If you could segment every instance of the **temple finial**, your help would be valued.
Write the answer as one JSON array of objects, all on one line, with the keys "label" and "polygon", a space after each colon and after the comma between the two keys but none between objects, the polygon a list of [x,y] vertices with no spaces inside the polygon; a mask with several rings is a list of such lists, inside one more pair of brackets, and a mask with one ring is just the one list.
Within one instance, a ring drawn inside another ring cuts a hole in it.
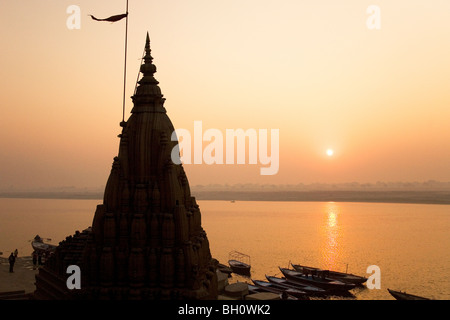
[{"label": "temple finial", "polygon": [[152,57],[150,55],[151,50],[150,47],[150,40],[148,30],[146,36],[146,40],[145,49],[146,57],[148,56]]},{"label": "temple finial", "polygon": [[[151,64],[153,60],[153,57],[151,56],[150,39],[148,31],[147,32],[146,36],[145,53],[144,60],[145,64]],[[153,71],[156,72],[156,70]]]},{"label": "temple finial", "polygon": [[[131,113],[136,112],[138,109],[142,111],[142,108],[138,108],[139,105],[146,104],[150,101],[154,101],[158,100],[164,101],[163,96],[161,90],[158,86],[159,82],[155,79],[154,75],[157,71],[156,67],[153,63],[153,57],[151,56],[150,39],[148,31],[146,35],[146,39],[145,50],[143,60],[143,64],[141,64],[140,70],[142,74],[142,78],[138,81],[136,86],[135,93],[132,98],[135,105]],[[158,111],[164,111],[161,104],[161,106],[157,107]]]}]

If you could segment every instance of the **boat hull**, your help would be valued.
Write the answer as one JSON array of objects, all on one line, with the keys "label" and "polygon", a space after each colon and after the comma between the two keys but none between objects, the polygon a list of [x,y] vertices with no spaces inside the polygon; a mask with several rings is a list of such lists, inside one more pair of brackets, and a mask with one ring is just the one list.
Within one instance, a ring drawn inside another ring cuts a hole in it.
[{"label": "boat hull", "polygon": [[269,282],[257,280],[252,280],[255,285],[256,286],[261,289],[270,292],[274,293],[281,294],[285,293],[288,297],[290,295],[303,300],[309,300],[307,297],[307,293],[298,289],[281,287]]},{"label": "boat hull", "polygon": [[49,253],[53,252],[56,248],[56,246],[37,241],[33,241],[32,244],[32,248],[38,252],[45,253]]},{"label": "boat hull", "polygon": [[266,290],[255,285],[248,284],[248,289],[250,294],[266,292],[270,292],[272,293],[279,294],[280,298],[280,300],[300,300],[300,299],[294,296],[288,294],[287,297],[287,298],[281,294],[269,291]]},{"label": "boat hull", "polygon": [[315,277],[312,275],[305,275],[297,271],[289,269],[279,268],[283,274],[287,279],[292,281],[315,286],[326,290],[338,292],[341,291],[348,291],[356,287],[354,284],[345,283],[337,280],[324,277]]},{"label": "boat hull", "polygon": [[406,293],[407,292],[402,292],[389,289],[387,289],[390,294],[397,300],[430,300],[430,299],[423,297],[418,296]]},{"label": "boat hull", "polygon": [[290,288],[300,289],[300,290],[304,291],[309,295],[324,296],[326,295],[328,291],[324,289],[310,285],[296,282],[293,282],[287,279],[283,278],[279,278],[271,276],[266,276],[266,278],[269,282]]},{"label": "boat hull", "polygon": [[218,263],[217,270],[228,275],[230,277],[232,272],[234,271],[229,267],[223,264]]},{"label": "boat hull", "polygon": [[366,282],[367,278],[351,274],[340,272],[328,270],[324,270],[317,268],[300,265],[296,264],[292,264],[292,266],[295,270],[299,272],[303,272],[305,270],[311,273],[315,272],[316,274],[320,274],[321,272],[325,272],[328,278],[338,280],[347,283],[351,283],[359,286]]},{"label": "boat hull", "polygon": [[229,260],[228,262],[230,267],[233,272],[237,274],[249,276],[251,272],[251,266],[242,262],[235,260]]}]

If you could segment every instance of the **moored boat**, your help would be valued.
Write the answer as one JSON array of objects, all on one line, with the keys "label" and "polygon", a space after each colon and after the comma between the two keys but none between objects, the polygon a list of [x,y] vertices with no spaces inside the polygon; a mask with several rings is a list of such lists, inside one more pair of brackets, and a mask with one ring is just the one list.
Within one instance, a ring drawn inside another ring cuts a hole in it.
[{"label": "moored boat", "polygon": [[252,278],[252,281],[255,285],[256,286],[268,292],[271,292],[280,294],[291,295],[299,299],[305,300],[309,300],[306,292],[299,289],[293,288],[288,288],[271,283],[266,281],[258,280],[253,280]]},{"label": "moored boat", "polygon": [[387,289],[390,294],[397,300],[429,300],[431,299],[415,295],[409,294],[405,292],[397,291],[389,289]]},{"label": "moored boat", "polygon": [[312,285],[326,290],[335,291],[347,291],[355,288],[355,284],[347,283],[334,279],[328,278],[323,274],[320,276],[316,276],[308,274],[304,274],[295,270],[283,268],[279,268],[285,277],[289,280],[296,282]]},{"label": "moored boat", "polygon": [[327,290],[314,286],[297,282],[293,282],[289,280],[284,278],[280,278],[266,275],[266,279],[271,283],[272,283],[289,288],[292,288],[299,289],[306,292],[309,295],[320,295],[322,296],[327,294]]},{"label": "moored boat", "polygon": [[229,258],[228,263],[233,272],[241,275],[250,276],[251,267],[250,260],[250,256],[247,255],[236,251],[233,251],[229,253]]},{"label": "moored boat", "polygon": [[228,275],[228,277],[230,277],[232,272],[234,271],[229,267],[223,264],[219,263],[217,267],[217,271],[218,269],[219,271]]},{"label": "moored boat", "polygon": [[[249,294],[260,293],[265,292],[269,292],[274,293],[276,292],[270,291],[269,291],[266,289],[261,287],[255,286],[257,285],[248,284],[248,286]],[[287,294],[283,295],[282,293],[275,293],[280,295],[280,300],[298,300],[300,299],[296,297],[289,294]]]},{"label": "moored boat", "polygon": [[45,243],[44,243],[42,238],[38,235],[37,234],[31,243],[32,247],[32,248],[38,252],[45,253],[49,253],[53,252],[56,248],[57,246],[51,244]]},{"label": "moored boat", "polygon": [[359,276],[352,274],[335,271],[329,270],[325,270],[313,267],[310,267],[297,264],[291,264],[294,269],[299,272],[313,274],[311,275],[319,276],[323,273],[326,277],[338,280],[347,283],[352,283],[356,285],[361,285],[367,281],[367,278]]},{"label": "moored boat", "polygon": [[229,260],[228,262],[232,271],[235,273],[243,275],[250,275],[251,266],[247,264],[240,261],[234,260]]}]

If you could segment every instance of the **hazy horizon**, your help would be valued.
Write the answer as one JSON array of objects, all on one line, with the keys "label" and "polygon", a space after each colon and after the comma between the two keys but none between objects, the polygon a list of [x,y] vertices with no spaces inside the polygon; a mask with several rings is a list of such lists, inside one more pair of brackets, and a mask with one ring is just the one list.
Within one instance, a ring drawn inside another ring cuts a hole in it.
[{"label": "hazy horizon", "polygon": [[[183,165],[191,186],[253,184],[257,185],[368,184],[383,182],[425,183],[429,181],[450,182],[450,77],[450,18],[450,1],[423,1],[352,0],[339,3],[335,1],[243,1],[172,0],[161,2],[130,1],[126,103],[126,119],[130,116],[131,100],[147,31],[150,35],[153,61],[159,71],[155,75],[166,100],[165,107],[174,127],[192,130],[195,121],[202,121],[204,129],[279,129],[279,173],[272,176],[260,176],[261,165]],[[0,22],[2,45],[0,64],[2,75],[0,79],[2,115],[0,147],[0,191],[52,189],[61,186],[102,189],[110,173],[112,162],[118,151],[122,103],[125,20],[113,23],[92,21],[88,13],[102,18],[125,12],[125,0],[94,1],[80,0],[76,4],[81,10],[81,28],[72,30],[67,28],[68,10],[73,1],[41,2],[25,0],[20,2],[0,2],[0,10],[6,13]],[[377,5],[381,11],[381,30],[370,30],[366,24],[369,17],[367,7]]]},{"label": "hazy horizon", "polygon": [[[237,191],[241,190],[250,191],[317,191],[325,190],[358,191],[387,191],[391,190],[406,191],[450,191],[450,181],[437,181],[431,180],[422,182],[403,182],[399,181],[395,182],[385,182],[379,181],[375,183],[360,183],[356,182],[336,183],[316,183],[306,184],[302,183],[292,184],[261,184],[249,183],[221,184],[217,183],[213,184],[192,184],[190,187],[192,192],[205,191]],[[16,187],[13,185],[6,188],[0,188],[0,192],[5,194],[12,193],[54,192],[81,193],[96,193],[104,191],[106,185],[94,186],[57,186],[26,188]]]}]

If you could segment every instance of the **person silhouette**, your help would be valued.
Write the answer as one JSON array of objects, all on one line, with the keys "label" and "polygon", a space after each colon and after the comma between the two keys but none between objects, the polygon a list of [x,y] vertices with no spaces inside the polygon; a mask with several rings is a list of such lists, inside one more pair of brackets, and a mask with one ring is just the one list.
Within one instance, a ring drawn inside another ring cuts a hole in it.
[{"label": "person silhouette", "polygon": [[13,253],[11,251],[11,255],[10,255],[8,260],[9,260],[10,267],[9,272],[11,273],[15,272],[13,270],[16,258],[15,257]]},{"label": "person silhouette", "polygon": [[38,252],[38,265],[41,266],[42,264],[42,253],[40,252]]},{"label": "person silhouette", "polygon": [[38,257],[38,254],[35,250],[32,255],[33,263],[33,269],[36,269]]}]

